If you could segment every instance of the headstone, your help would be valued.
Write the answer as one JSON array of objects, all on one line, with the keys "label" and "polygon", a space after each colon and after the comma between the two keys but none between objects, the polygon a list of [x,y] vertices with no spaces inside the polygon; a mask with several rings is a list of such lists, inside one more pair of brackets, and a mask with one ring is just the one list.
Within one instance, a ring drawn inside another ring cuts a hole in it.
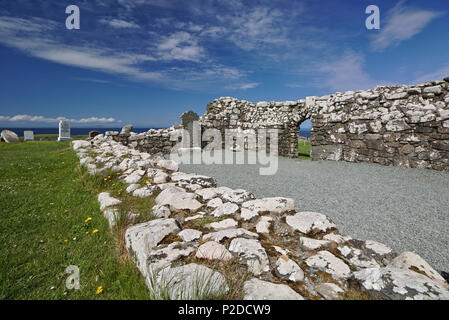
[{"label": "headstone", "polygon": [[69,141],[71,140],[70,133],[70,122],[66,120],[60,120],[59,125],[59,134],[58,141]]},{"label": "headstone", "polygon": [[89,138],[93,138],[100,134],[100,132],[96,131],[90,131],[89,134]]},{"label": "headstone", "polygon": [[8,130],[3,130],[1,133],[1,138],[7,143],[13,143],[20,142],[20,140],[17,134],[12,131]]},{"label": "headstone", "polygon": [[133,129],[133,125],[129,124],[129,125],[124,126],[122,129],[120,134],[127,134],[131,133]]},{"label": "headstone", "polygon": [[25,131],[24,132],[24,141],[34,141],[34,132],[29,130]]},{"label": "headstone", "polygon": [[[194,122],[199,123],[199,116],[194,112],[189,110],[183,113],[180,118],[182,127],[185,131],[186,135],[183,135],[182,140],[183,147],[186,148],[198,147],[199,146],[199,142],[195,143],[194,138],[195,140],[194,133],[194,129],[200,129],[198,128],[194,128]],[[197,140],[200,135],[201,135],[201,131],[195,135],[198,135]]]}]

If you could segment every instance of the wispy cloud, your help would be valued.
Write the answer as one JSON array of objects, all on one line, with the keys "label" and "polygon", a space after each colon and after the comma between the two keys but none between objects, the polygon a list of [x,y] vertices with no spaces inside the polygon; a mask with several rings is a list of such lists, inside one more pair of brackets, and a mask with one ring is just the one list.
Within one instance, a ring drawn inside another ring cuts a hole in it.
[{"label": "wispy cloud", "polygon": [[54,29],[56,24],[52,21],[32,18],[28,20],[24,19],[9,17],[0,17],[0,43],[20,50],[32,56],[58,63],[73,66],[115,74],[120,74],[135,78],[135,79],[158,80],[162,78],[162,74],[158,72],[149,72],[139,69],[137,65],[142,62],[155,59],[147,55],[142,55],[117,53],[113,50],[109,48],[97,48],[85,46],[79,47],[64,44],[54,39],[49,36],[50,32]]},{"label": "wispy cloud", "polygon": [[415,78],[413,81],[414,84],[419,84],[425,82],[439,80],[441,80],[449,76],[449,64],[446,64],[437,70],[423,74]]},{"label": "wispy cloud", "polygon": [[25,115],[4,116],[0,116],[0,121],[17,122],[28,122],[51,123],[58,122],[61,120],[67,120],[73,123],[82,124],[92,124],[98,123],[96,124],[113,123],[120,123],[121,121],[114,118],[98,117],[93,117],[77,119],[71,119],[64,117],[58,117],[52,118],[39,115],[31,115],[23,114]]},{"label": "wispy cloud", "polygon": [[131,21],[127,21],[119,19],[107,17],[100,19],[100,23],[110,26],[114,28],[121,29],[136,29],[140,28],[137,24]]},{"label": "wispy cloud", "polygon": [[382,27],[381,25],[381,30],[379,34],[374,37],[371,43],[372,48],[377,51],[381,51],[391,46],[397,46],[403,41],[407,40],[418,34],[432,21],[442,15],[442,13],[428,10],[424,10],[405,6],[403,1],[401,1],[389,11],[386,17],[386,21]]},{"label": "wispy cloud", "polygon": [[246,90],[254,88],[260,85],[260,83],[254,82],[250,83],[245,83],[233,84],[225,87],[225,89],[234,90]]},{"label": "wispy cloud", "polygon": [[322,74],[317,82],[321,86],[328,88],[333,91],[341,91],[354,90],[369,89],[382,84],[387,84],[383,81],[380,81],[373,78],[364,70],[364,59],[363,55],[352,52],[349,52],[342,56],[341,58],[316,65],[316,70]]},{"label": "wispy cloud", "polygon": [[204,56],[203,52],[203,48],[198,45],[198,41],[195,37],[188,33],[183,31],[180,31],[163,38],[157,47],[159,55],[165,60],[177,60],[198,61]]}]

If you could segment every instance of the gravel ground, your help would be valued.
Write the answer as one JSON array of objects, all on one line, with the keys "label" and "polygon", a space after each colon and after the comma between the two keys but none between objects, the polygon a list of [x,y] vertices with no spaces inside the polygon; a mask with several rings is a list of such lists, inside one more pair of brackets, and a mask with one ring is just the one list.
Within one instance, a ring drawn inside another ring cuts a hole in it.
[{"label": "gravel ground", "polygon": [[398,252],[415,251],[438,270],[449,271],[449,173],[440,172],[423,169],[410,169],[395,167],[387,167],[374,164],[325,161],[313,161],[283,158],[279,157],[279,170],[272,176],[260,176],[258,165],[180,165],[180,172],[197,173],[215,177],[219,186],[227,186],[233,188],[242,188],[252,192],[258,197],[281,196],[295,198],[297,211],[316,211],[327,215],[336,223],[341,233],[363,240],[372,239],[388,245]]}]

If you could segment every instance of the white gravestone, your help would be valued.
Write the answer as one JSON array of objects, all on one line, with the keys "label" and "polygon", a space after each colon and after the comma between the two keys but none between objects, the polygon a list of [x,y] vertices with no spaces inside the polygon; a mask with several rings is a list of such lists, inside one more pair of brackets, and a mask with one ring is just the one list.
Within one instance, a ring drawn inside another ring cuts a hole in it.
[{"label": "white gravestone", "polygon": [[67,141],[71,140],[70,133],[70,122],[66,120],[60,120],[59,125],[59,134],[58,141]]},{"label": "white gravestone", "polygon": [[24,132],[24,141],[34,141],[34,132],[29,130],[25,131]]}]

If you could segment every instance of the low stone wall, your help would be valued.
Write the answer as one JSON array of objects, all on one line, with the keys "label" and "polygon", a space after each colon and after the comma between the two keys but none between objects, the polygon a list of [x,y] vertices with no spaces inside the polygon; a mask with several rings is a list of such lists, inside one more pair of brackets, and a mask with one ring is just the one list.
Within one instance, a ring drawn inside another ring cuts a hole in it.
[{"label": "low stone wall", "polygon": [[[338,233],[337,226],[322,213],[297,211],[293,199],[278,197],[256,199],[250,191],[217,186],[214,178],[201,175],[178,172],[178,163],[160,158],[124,145],[114,140],[118,135],[98,135],[90,141],[74,141],[73,146],[83,166],[93,175],[116,176],[126,185],[123,190],[98,194],[99,208],[112,227],[123,213],[129,223],[124,239],[127,250],[145,279],[153,298],[190,299],[226,297],[236,277],[243,277],[243,285],[237,282],[239,298],[254,300],[352,299],[356,298],[375,299],[449,299],[448,284],[443,277],[419,256],[411,252],[405,252],[399,255],[383,244],[368,240],[358,240]],[[126,193],[139,198],[154,197],[156,205],[152,208],[153,220],[142,223],[134,224],[140,213],[119,211],[121,193]]]},{"label": "low stone wall", "polygon": [[176,135],[176,127],[172,127],[167,129],[151,129],[146,132],[138,134],[132,132],[130,133],[106,132],[105,135],[122,144],[153,155],[158,155],[169,154],[172,149],[178,142],[177,140],[172,140]]}]

